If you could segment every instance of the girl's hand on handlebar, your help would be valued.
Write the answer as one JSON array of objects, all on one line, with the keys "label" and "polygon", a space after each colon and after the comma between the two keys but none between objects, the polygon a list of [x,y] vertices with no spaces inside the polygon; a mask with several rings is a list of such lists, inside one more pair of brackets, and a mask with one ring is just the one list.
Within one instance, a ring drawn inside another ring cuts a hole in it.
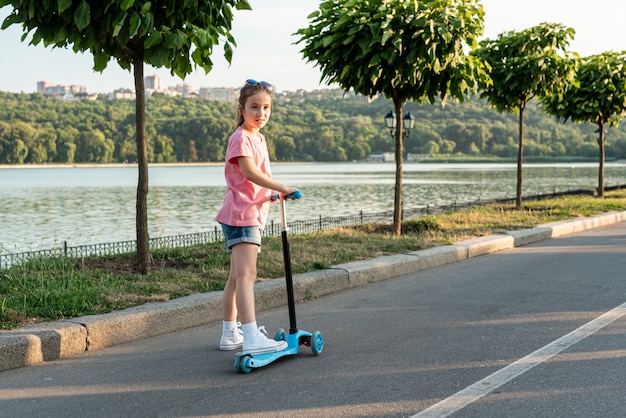
[{"label": "girl's hand on handlebar", "polygon": [[280,197],[281,198],[285,200],[289,199],[294,200],[300,199],[302,197],[302,193],[297,188],[291,187],[286,188],[290,192],[286,193],[275,193],[271,194],[270,199],[271,202],[277,201]]},{"label": "girl's hand on handlebar", "polygon": [[295,187],[291,187],[287,186],[285,190],[279,194],[284,197],[285,196],[292,194],[298,191],[299,190]]},{"label": "girl's hand on handlebar", "polygon": [[295,191],[291,193],[286,195],[282,195],[282,198],[286,200],[287,199],[296,200],[301,198],[302,196],[302,195],[301,191],[296,189]]}]

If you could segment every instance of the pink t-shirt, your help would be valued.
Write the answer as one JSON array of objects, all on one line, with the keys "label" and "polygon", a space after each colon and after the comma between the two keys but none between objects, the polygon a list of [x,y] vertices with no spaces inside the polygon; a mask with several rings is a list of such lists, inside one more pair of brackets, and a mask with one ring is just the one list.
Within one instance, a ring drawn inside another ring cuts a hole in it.
[{"label": "pink t-shirt", "polygon": [[227,187],[223,205],[215,218],[218,222],[232,226],[258,226],[263,229],[267,220],[271,190],[260,186],[246,179],[242,172],[237,160],[238,157],[250,157],[259,170],[271,178],[270,162],[265,137],[259,133],[258,138],[251,138],[240,126],[230,137],[226,153],[224,172]]}]

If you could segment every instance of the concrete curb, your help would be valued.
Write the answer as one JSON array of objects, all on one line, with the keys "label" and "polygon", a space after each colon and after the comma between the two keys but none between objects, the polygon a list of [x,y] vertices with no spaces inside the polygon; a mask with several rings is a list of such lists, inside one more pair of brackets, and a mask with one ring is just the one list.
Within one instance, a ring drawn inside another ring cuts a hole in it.
[{"label": "concrete curb", "polygon": [[[221,320],[221,307],[222,291],[187,296],[166,302],[152,303],[106,314],[86,316],[69,320],[35,324],[11,331],[0,332],[0,371],[12,369],[76,355],[88,351],[99,349],[215,322]],[[329,269],[294,275],[294,298],[298,300],[320,297],[337,292],[455,262],[577,232],[626,221],[626,212],[611,212],[601,215],[540,225],[534,228],[514,231],[504,234],[496,234],[459,242],[452,245],[333,266]],[[257,313],[286,305],[286,292],[284,280],[276,279],[257,283],[255,288]]]}]

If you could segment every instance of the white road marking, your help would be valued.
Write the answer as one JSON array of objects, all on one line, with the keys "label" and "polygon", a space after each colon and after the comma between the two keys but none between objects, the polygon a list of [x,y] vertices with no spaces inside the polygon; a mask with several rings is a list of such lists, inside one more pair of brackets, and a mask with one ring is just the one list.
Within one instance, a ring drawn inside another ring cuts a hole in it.
[{"label": "white road marking", "polygon": [[546,361],[587,337],[597,332],[626,314],[626,302],[564,336],[507,366],[449,397],[416,414],[411,418],[445,418],[474,402],[538,365]]}]

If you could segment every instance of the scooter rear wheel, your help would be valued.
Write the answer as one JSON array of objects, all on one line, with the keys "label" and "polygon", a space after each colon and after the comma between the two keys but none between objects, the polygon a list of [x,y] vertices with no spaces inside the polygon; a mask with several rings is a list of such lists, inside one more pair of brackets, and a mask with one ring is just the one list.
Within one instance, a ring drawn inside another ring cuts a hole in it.
[{"label": "scooter rear wheel", "polygon": [[246,374],[251,372],[252,368],[249,363],[253,360],[252,359],[249,355],[244,355],[239,359],[238,366],[240,372]]}]

